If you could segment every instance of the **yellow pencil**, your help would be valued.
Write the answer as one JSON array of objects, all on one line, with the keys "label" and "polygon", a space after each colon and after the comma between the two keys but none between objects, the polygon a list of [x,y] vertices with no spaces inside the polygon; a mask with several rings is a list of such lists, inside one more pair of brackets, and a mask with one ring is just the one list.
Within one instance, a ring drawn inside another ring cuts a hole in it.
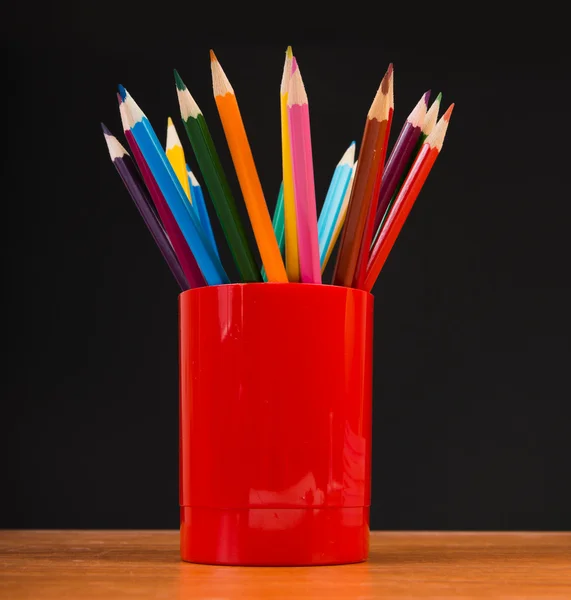
[{"label": "yellow pencil", "polygon": [[212,51],[210,51],[211,65],[215,100],[248,213],[260,254],[266,273],[269,282],[287,282],[288,278],[284,264],[273,229],[272,223],[244,126],[233,89]]},{"label": "yellow pencil", "polygon": [[166,149],[165,151],[168,159],[190,203],[192,204],[192,199],[186,166],[186,162],[183,148],[171,118],[169,116],[167,127]]},{"label": "yellow pencil", "polygon": [[287,47],[286,56],[280,90],[281,137],[282,149],[282,158],[284,206],[285,240],[285,254],[287,275],[290,282],[300,282],[300,272],[296,217],[293,175],[289,134],[287,100],[289,83],[291,76],[293,55],[291,46]]}]

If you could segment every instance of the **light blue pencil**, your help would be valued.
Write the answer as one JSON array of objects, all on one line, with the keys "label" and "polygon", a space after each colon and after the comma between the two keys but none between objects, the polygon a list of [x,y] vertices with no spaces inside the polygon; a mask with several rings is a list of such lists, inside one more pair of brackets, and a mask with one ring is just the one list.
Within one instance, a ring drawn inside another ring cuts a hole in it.
[{"label": "light blue pencil", "polygon": [[188,165],[186,165],[187,172],[192,199],[192,205],[196,212],[203,230],[204,231],[216,254],[219,258],[219,253],[214,236],[206,206],[202,189],[198,181],[190,169]]},{"label": "light blue pencil", "polygon": [[119,92],[130,118],[130,129],[163,195],[201,270],[206,281],[210,285],[215,285],[229,283],[229,279],[218,257],[212,248],[203,230],[195,211],[191,208],[184,191],[148,119],[123,86],[119,86]]},{"label": "light blue pencil", "polygon": [[323,266],[335,229],[343,201],[351,175],[353,168],[355,153],[355,142],[352,142],[343,155],[336,167],[318,220],[318,235],[320,259],[321,266]]}]

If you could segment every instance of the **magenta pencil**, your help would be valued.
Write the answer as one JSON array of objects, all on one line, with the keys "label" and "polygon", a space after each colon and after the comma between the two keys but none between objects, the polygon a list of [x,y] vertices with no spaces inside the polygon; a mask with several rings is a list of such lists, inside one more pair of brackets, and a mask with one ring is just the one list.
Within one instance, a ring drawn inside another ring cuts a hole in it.
[{"label": "magenta pencil", "polygon": [[318,237],[314,176],[308,100],[299,68],[294,57],[292,63],[292,72],[288,92],[288,117],[292,163],[292,171],[294,184],[300,270],[300,282],[321,284],[321,276]]},{"label": "magenta pencil", "polygon": [[373,232],[377,232],[387,209],[406,168],[419,139],[423,122],[426,115],[428,102],[430,97],[430,91],[426,91],[408,117],[395,143],[386,165],[380,189],[376,214],[373,228]]},{"label": "magenta pencil", "polygon": [[127,141],[132,154],[150,194],[167,234],[171,242],[180,264],[191,288],[206,286],[206,282],[194,256],[191,251],[175,219],[138,146],[130,129],[130,118],[118,93],[119,106],[122,124]]}]

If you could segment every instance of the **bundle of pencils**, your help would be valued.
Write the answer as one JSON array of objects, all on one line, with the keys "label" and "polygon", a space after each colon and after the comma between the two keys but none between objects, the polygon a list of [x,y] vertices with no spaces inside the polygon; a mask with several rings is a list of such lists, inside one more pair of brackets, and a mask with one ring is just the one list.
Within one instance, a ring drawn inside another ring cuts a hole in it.
[{"label": "bundle of pencils", "polygon": [[[237,204],[203,113],[176,69],[175,82],[182,123],[198,168],[193,173],[173,120],[168,118],[165,145],[161,144],[148,118],[123,86],[119,86],[119,108],[124,135],[132,157],[104,124],[103,131],[110,157],[181,290],[230,283],[219,249],[219,243],[227,244],[241,282],[300,283],[319,284],[338,239],[339,243],[332,284],[371,291],[422,188],[441,151],[454,104],[438,119],[441,95],[430,105],[430,92],[425,92],[409,115],[389,153],[389,144],[394,112],[394,73],[392,64],[387,68],[368,112],[357,157],[355,141],[349,144],[335,168],[318,218],[309,102],[298,61],[288,46],[282,74],[279,95],[282,179],[272,219],[270,214],[234,89],[212,50],[210,54],[214,97],[250,224],[240,218]],[[210,219],[217,217],[224,239],[217,242]],[[247,225],[254,234],[256,249],[248,242]],[[204,181],[204,191],[195,173]]]}]

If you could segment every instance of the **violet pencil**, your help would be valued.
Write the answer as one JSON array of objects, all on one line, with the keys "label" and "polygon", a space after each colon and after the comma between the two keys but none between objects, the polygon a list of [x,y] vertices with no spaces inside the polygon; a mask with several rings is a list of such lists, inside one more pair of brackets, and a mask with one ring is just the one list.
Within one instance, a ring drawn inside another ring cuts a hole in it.
[{"label": "violet pencil", "polygon": [[377,231],[393,196],[417,145],[421,134],[422,126],[427,110],[430,94],[428,90],[418,102],[408,117],[396,141],[386,164],[380,189],[377,210],[373,228],[373,232]]},{"label": "violet pencil", "polygon": [[163,227],[152,208],[152,203],[148,192],[132,159],[125,149],[111,133],[105,125],[101,124],[111,159],[114,165],[145,223],[181,289],[184,291],[190,288],[189,284],[185,276]]}]

